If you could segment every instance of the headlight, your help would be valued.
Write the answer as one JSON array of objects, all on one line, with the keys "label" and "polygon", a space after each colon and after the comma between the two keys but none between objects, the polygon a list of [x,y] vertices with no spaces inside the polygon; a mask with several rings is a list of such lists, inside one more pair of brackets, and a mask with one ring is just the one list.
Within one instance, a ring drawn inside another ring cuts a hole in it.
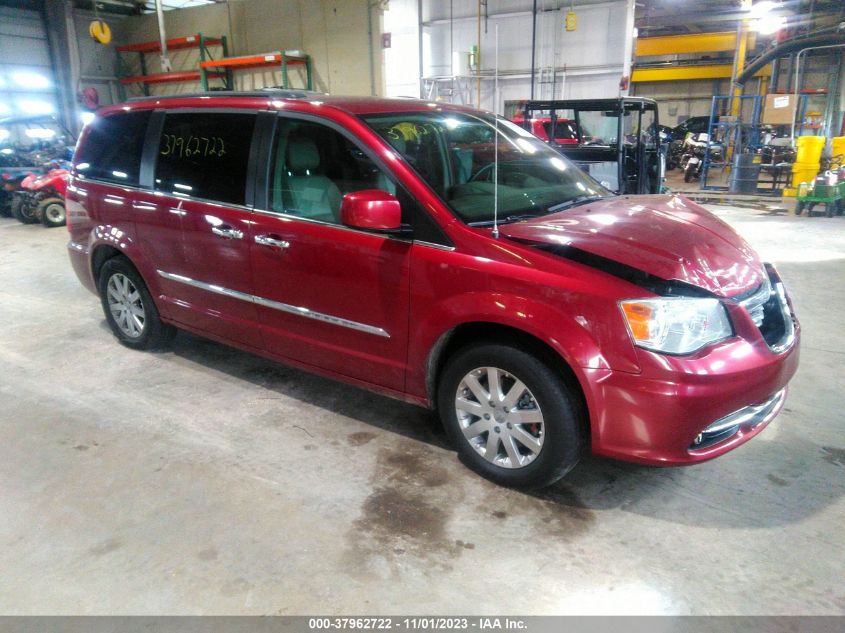
[{"label": "headlight", "polygon": [[731,336],[733,332],[726,310],[718,299],[679,298],[646,299],[623,301],[620,306],[635,344],[644,348],[671,354],[689,354],[709,344]]}]

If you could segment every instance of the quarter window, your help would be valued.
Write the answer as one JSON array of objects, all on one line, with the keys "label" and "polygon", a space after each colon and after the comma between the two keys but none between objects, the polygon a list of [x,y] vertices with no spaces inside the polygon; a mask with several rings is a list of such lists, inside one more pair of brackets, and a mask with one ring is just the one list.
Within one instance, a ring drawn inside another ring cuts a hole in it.
[{"label": "quarter window", "polygon": [[176,195],[186,195],[226,203],[242,205],[246,202],[245,198],[248,162],[256,116],[252,114],[230,113],[195,113],[170,113],[166,114],[159,146],[155,175],[155,188]]},{"label": "quarter window", "polygon": [[145,135],[151,111],[147,110],[138,112],[122,113],[97,118],[91,123],[86,137],[76,158],[75,170],[81,177],[133,186],[138,186],[141,160]]}]

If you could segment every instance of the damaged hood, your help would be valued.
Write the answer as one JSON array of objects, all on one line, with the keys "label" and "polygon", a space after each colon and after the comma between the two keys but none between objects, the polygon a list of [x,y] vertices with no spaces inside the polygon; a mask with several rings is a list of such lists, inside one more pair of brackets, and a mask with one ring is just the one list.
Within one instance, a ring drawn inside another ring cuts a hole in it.
[{"label": "damaged hood", "polygon": [[543,217],[500,226],[500,233],[512,239],[533,244],[554,251],[557,246],[563,255],[569,248],[612,261],[662,279],[684,282],[723,297],[731,297],[755,288],[763,281],[763,267],[756,253],[731,227],[700,206],[681,196],[651,195],[647,196],[621,196],[599,200]]}]

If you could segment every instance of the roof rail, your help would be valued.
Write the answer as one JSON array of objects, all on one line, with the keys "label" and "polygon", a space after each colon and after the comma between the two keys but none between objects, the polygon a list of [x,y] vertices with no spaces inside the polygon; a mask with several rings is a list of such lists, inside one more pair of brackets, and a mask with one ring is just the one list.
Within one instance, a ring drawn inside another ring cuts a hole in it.
[{"label": "roof rail", "polygon": [[126,100],[130,102],[146,101],[160,99],[169,99],[207,97],[263,97],[281,99],[302,99],[319,96],[324,96],[326,93],[304,90],[288,89],[273,87],[269,87],[258,90],[246,91],[213,90],[208,92],[190,93],[183,93],[163,95],[155,95],[135,97]]}]

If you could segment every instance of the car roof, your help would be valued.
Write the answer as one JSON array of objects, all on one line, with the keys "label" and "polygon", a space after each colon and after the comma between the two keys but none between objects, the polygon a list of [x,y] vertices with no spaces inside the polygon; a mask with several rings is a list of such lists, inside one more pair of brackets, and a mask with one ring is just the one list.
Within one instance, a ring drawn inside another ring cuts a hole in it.
[{"label": "car roof", "polygon": [[275,89],[267,89],[255,91],[215,91],[199,93],[154,96],[134,98],[123,104],[117,104],[105,107],[98,113],[107,114],[121,109],[130,110],[157,108],[204,107],[215,108],[227,107],[249,109],[279,109],[289,105],[306,106],[293,108],[298,110],[307,109],[309,105],[316,107],[329,106],[355,115],[370,114],[420,112],[433,110],[450,111],[479,112],[475,108],[436,101],[431,101],[407,97],[337,96],[323,93],[301,90]]}]

